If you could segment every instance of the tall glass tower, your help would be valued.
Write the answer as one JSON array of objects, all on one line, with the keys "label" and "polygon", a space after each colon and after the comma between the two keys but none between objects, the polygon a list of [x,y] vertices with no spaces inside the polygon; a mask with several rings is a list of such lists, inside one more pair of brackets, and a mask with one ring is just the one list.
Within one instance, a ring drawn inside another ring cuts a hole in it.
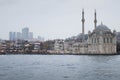
[{"label": "tall glass tower", "polygon": [[22,29],[22,39],[24,40],[28,40],[29,38],[29,28],[26,27]]}]

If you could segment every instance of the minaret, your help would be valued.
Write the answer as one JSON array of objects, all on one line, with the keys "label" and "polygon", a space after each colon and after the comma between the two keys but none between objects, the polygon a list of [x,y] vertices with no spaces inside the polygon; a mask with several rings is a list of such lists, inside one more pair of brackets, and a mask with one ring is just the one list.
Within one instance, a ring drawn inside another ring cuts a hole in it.
[{"label": "minaret", "polygon": [[94,16],[95,20],[94,18],[94,23],[95,29],[97,24],[96,13],[96,9],[95,11]]},{"label": "minaret", "polygon": [[84,42],[84,21],[85,23],[84,14],[84,9],[82,9],[82,42]]},{"label": "minaret", "polygon": [[85,23],[84,14],[84,9],[82,9],[82,33],[84,36],[84,21]]},{"label": "minaret", "polygon": [[82,49],[81,53],[85,53],[85,36],[84,33],[85,35],[84,30],[84,21],[85,23],[84,14],[84,9],[82,9],[82,41],[81,45],[83,50]]}]

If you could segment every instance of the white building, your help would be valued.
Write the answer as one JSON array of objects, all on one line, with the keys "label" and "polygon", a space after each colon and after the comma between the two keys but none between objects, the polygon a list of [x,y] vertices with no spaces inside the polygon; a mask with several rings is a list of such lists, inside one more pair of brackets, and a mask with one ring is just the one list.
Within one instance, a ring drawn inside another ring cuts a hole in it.
[{"label": "white building", "polygon": [[64,53],[64,40],[60,39],[56,39],[58,40],[55,40],[54,47],[55,53]]},{"label": "white building", "polygon": [[117,43],[116,38],[116,31],[114,30],[113,32],[106,26],[101,23],[102,24],[97,26],[96,12],[95,10],[94,18],[95,16],[94,23],[94,29],[91,33],[89,30],[88,34],[87,39],[84,32],[84,21],[85,23],[84,14],[84,9],[82,12],[82,31],[81,38],[83,38],[79,41],[75,41],[75,36],[73,40],[64,41],[64,42],[61,40],[59,40],[55,41],[55,50],[59,52],[57,53],[61,53],[62,50],[65,54],[69,53],[74,54],[116,54],[116,45],[117,47],[116,41]]},{"label": "white building", "polygon": [[102,24],[100,25],[99,25],[94,29],[92,33],[90,32],[87,34],[89,35],[88,38],[88,53],[93,54],[112,54],[116,53],[116,33],[115,35],[116,32],[115,31],[111,32],[111,30],[106,26]]}]

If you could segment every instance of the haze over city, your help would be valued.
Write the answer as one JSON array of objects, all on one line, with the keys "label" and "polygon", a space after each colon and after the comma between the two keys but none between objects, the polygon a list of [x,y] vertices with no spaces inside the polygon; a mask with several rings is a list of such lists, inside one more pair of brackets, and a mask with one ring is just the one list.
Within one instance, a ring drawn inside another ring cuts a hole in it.
[{"label": "haze over city", "polygon": [[98,26],[101,22],[101,21],[112,30],[120,31],[120,27],[119,29],[120,23],[119,21],[120,17],[120,12],[118,8],[120,7],[119,2],[120,4],[120,1],[118,0],[0,0],[0,28],[1,26],[0,33],[0,38],[3,39],[9,39],[9,33],[10,31],[21,32],[21,29],[25,27],[27,27],[31,30],[30,31],[34,33],[34,37],[38,36],[39,35],[45,38],[46,40],[49,39],[63,38],[64,39],[71,36],[77,35],[82,32],[81,23],[82,16],[81,11],[82,13],[82,8],[84,8],[85,14],[85,33],[88,33],[88,30],[91,30],[91,32],[94,28],[94,11],[96,8],[97,16],[97,24]]}]

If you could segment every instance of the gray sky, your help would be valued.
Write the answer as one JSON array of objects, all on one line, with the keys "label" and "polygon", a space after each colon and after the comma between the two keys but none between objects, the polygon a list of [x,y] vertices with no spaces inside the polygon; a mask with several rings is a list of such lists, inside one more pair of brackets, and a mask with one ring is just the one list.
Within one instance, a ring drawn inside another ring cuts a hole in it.
[{"label": "gray sky", "polygon": [[85,11],[85,33],[88,33],[88,30],[91,30],[91,32],[94,28],[94,22],[93,24],[94,18],[94,12],[95,8],[97,12],[97,16],[98,26],[101,22],[101,21],[112,30],[120,31],[120,9],[119,11],[120,5],[120,0],[0,0],[0,38],[4,39],[8,39],[9,36],[8,35],[9,31],[12,31],[21,32],[22,28],[26,27],[30,27],[29,28],[32,33],[33,31],[35,38],[38,34],[46,39],[66,38],[71,36],[78,35],[80,32],[81,34],[81,13],[83,7]]}]

